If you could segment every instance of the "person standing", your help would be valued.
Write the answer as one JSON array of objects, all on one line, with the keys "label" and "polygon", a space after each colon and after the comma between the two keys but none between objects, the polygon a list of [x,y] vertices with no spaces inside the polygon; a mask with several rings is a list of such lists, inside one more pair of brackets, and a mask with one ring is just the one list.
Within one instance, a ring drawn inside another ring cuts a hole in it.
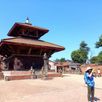
[{"label": "person standing", "polygon": [[99,68],[98,67],[97,73],[98,71],[98,77],[101,77],[101,72]]},{"label": "person standing", "polygon": [[88,102],[94,102],[94,92],[95,88],[94,90],[95,85],[94,78],[94,74],[93,76],[94,71],[91,67],[87,67],[87,68],[84,75],[84,80],[87,85],[88,93],[87,94]]}]

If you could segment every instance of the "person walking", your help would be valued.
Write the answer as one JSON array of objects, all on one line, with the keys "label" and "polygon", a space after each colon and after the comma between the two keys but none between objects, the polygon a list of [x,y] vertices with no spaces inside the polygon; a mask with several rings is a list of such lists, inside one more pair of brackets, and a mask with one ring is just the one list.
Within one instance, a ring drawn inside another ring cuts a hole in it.
[{"label": "person walking", "polygon": [[94,102],[94,92],[95,88],[94,90],[95,85],[94,78],[94,74],[93,76],[94,71],[91,67],[87,67],[87,68],[84,75],[84,79],[87,86],[88,92],[87,94],[88,102]]}]

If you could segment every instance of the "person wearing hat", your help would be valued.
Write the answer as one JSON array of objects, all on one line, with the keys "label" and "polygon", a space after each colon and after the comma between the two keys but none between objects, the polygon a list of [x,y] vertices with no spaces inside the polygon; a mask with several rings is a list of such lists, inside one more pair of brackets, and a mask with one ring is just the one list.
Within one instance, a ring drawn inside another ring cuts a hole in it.
[{"label": "person wearing hat", "polygon": [[87,67],[87,68],[84,75],[84,80],[87,85],[88,92],[87,96],[88,98],[88,102],[94,102],[94,85],[95,87],[94,77],[93,73],[94,73],[93,69],[91,67]]}]

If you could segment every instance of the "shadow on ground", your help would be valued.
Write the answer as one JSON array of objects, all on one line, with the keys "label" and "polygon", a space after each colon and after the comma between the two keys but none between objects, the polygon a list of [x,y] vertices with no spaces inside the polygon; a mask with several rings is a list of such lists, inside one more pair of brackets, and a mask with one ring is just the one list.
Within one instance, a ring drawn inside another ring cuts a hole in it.
[{"label": "shadow on ground", "polygon": [[42,80],[53,80],[55,78],[51,77],[45,77],[47,78],[42,78]]},{"label": "shadow on ground", "polygon": [[96,101],[100,101],[100,99],[96,97],[94,97],[95,102]]}]

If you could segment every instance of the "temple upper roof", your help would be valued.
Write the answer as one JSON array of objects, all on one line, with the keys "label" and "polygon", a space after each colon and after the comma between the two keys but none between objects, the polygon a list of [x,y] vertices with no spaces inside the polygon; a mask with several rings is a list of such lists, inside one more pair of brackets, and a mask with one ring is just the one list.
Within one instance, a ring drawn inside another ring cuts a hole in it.
[{"label": "temple upper roof", "polygon": [[30,25],[32,24],[26,23],[15,23],[8,33],[8,36],[12,36],[16,37],[19,36],[29,38],[38,39],[50,30],[43,28],[35,26]]}]

